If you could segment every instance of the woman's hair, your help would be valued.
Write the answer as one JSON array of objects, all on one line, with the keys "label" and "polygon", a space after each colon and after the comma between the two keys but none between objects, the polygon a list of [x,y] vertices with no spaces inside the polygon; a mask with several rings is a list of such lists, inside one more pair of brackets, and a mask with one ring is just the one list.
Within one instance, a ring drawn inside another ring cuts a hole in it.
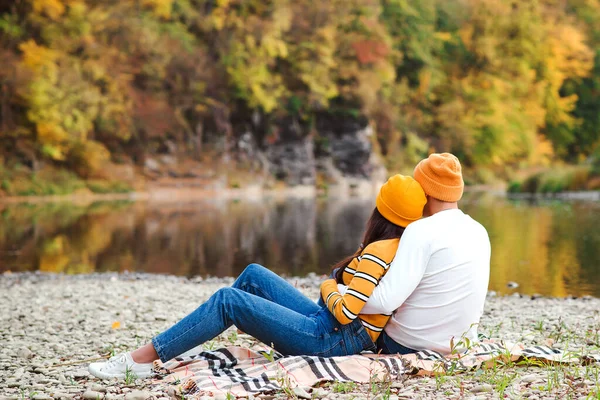
[{"label": "woman's hair", "polygon": [[389,239],[400,238],[404,232],[405,228],[394,224],[383,217],[376,207],[367,222],[360,248],[352,255],[345,258],[336,263],[332,268],[332,270],[339,269],[336,273],[335,278],[338,283],[343,283],[342,277],[344,269],[352,260],[354,258],[360,255],[364,248],[365,248],[370,244],[377,241]]}]

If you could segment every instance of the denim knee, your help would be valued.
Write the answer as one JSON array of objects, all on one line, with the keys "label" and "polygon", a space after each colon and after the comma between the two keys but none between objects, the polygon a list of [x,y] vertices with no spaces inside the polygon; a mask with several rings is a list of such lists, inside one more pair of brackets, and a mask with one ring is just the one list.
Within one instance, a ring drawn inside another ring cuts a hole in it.
[{"label": "denim knee", "polygon": [[247,275],[251,275],[265,269],[265,267],[259,264],[255,263],[250,263],[252,264],[247,265],[245,269],[242,272],[239,277],[241,277]]},{"label": "denim knee", "polygon": [[[238,289],[231,287],[223,287],[219,289],[212,295],[220,299],[228,298],[232,298],[236,293]],[[218,303],[222,305],[226,304],[227,303],[221,302],[222,303]]]}]

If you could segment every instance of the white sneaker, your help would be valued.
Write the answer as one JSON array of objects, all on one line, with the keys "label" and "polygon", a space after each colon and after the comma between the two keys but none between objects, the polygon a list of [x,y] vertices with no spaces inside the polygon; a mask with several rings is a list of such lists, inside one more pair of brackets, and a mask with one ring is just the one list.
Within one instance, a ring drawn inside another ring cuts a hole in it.
[{"label": "white sneaker", "polygon": [[132,358],[130,353],[123,353],[116,355],[105,362],[91,363],[88,367],[89,373],[99,378],[104,379],[118,378],[119,379],[142,379],[147,378],[153,375],[153,363],[136,363]]}]

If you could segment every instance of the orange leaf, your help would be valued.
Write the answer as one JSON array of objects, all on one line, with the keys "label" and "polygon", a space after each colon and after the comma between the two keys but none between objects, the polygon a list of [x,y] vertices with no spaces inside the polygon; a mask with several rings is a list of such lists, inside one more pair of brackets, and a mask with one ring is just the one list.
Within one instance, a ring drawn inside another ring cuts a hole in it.
[{"label": "orange leaf", "polygon": [[114,329],[119,329],[121,325],[119,321],[115,321],[114,323],[113,321],[111,328]]}]

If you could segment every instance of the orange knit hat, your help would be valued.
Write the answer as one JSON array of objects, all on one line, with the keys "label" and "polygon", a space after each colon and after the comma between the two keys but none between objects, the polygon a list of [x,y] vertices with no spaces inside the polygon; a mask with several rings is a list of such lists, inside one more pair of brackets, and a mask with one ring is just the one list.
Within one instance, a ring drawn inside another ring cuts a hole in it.
[{"label": "orange knit hat", "polygon": [[381,215],[389,221],[399,226],[405,227],[422,217],[423,209],[427,201],[424,191],[416,180],[411,177],[397,174],[393,176],[384,184],[380,190],[376,200],[376,206]]},{"label": "orange knit hat", "polygon": [[421,185],[426,194],[436,199],[448,202],[457,202],[462,197],[464,186],[460,163],[457,157],[449,153],[433,153],[426,159],[424,159],[417,164],[414,171],[414,177]]}]

